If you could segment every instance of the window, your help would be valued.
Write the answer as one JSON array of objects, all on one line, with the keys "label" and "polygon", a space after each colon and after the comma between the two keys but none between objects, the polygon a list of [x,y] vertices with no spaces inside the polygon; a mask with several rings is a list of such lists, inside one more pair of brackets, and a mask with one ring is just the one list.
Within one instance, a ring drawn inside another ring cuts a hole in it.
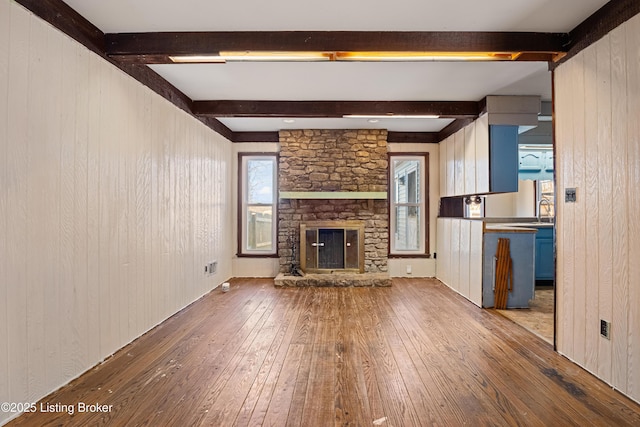
[{"label": "window", "polygon": [[240,154],[239,156],[239,181],[238,185],[240,205],[239,210],[239,255],[263,256],[274,256],[277,251],[277,236],[276,232],[277,214],[277,154]]},{"label": "window", "polygon": [[[548,221],[555,217],[555,199],[554,180],[539,180],[535,182],[536,188],[536,215],[540,218],[546,218]],[[544,203],[543,200],[547,200]]]},{"label": "window", "polygon": [[428,244],[428,216],[426,198],[426,191],[428,187],[427,174],[427,154],[404,154],[400,155],[390,154],[390,255],[400,256],[405,255],[426,255]]}]

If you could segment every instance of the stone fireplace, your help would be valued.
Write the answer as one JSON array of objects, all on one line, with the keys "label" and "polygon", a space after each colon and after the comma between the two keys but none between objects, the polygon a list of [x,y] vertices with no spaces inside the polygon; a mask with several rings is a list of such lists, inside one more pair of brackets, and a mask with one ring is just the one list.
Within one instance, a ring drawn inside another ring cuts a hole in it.
[{"label": "stone fireplace", "polygon": [[[292,262],[312,272],[332,272],[336,270],[354,273],[386,273],[388,253],[388,208],[387,195],[388,177],[387,130],[292,130],[280,132],[279,182],[279,235],[280,273],[290,272]],[[350,227],[356,225],[359,231],[358,250],[354,250],[354,235]],[[325,250],[328,241],[334,242],[338,251],[330,255]],[[303,232],[317,241],[300,238]],[[308,262],[315,262],[314,268],[309,268]],[[357,254],[357,266],[353,260]],[[317,264],[319,260],[328,264]]]}]

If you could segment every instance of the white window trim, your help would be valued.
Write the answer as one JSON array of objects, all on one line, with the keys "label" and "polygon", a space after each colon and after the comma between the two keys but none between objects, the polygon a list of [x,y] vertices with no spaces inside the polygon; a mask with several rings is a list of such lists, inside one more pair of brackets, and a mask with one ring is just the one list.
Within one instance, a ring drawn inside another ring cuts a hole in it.
[{"label": "white window trim", "polygon": [[[416,154],[406,155],[390,153],[389,160],[389,187],[390,193],[389,198],[390,220],[389,228],[390,236],[389,240],[390,256],[420,255],[423,256],[427,253],[426,249],[427,217],[427,205],[426,154]],[[420,173],[419,189],[420,191],[420,202],[415,204],[401,203],[395,203],[397,191],[394,178],[395,174],[395,162],[404,160],[419,161]],[[397,249],[395,246],[396,222],[396,206],[418,206],[420,214],[420,229],[418,250],[413,250]]]},{"label": "white window trim", "polygon": [[[240,178],[241,182],[239,219],[240,245],[238,249],[239,255],[268,256],[272,256],[277,255],[278,246],[277,237],[277,229],[278,217],[277,213],[278,191],[278,182],[277,178],[278,162],[276,153],[264,153],[258,154],[240,153]],[[251,204],[251,206],[272,206],[272,210],[273,214],[271,232],[273,245],[271,249],[267,250],[248,249],[248,245],[247,214],[249,205],[248,200],[248,175],[247,166],[248,162],[253,160],[265,160],[272,161],[274,165],[272,179],[273,184],[272,199],[270,204]]]}]

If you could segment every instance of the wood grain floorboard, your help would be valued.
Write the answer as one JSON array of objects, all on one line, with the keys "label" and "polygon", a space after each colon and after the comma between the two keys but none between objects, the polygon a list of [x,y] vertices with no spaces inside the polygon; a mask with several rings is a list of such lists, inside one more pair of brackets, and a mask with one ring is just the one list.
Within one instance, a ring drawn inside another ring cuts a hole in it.
[{"label": "wood grain floorboard", "polygon": [[76,405],[81,402],[114,405],[108,413],[29,413],[11,421],[8,426],[335,426],[454,426],[463,425],[496,426],[635,426],[640,425],[640,406],[553,351],[546,342],[497,313],[476,307],[434,279],[395,279],[392,288],[275,288],[271,279],[233,279],[230,292],[213,291],[146,334],[70,384],[43,399],[40,403]]}]

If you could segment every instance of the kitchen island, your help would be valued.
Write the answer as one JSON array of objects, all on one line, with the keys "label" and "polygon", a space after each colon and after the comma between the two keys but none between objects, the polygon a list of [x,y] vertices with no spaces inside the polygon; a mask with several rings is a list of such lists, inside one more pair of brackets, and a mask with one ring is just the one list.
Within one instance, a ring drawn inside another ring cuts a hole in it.
[{"label": "kitchen island", "polygon": [[507,308],[525,308],[534,296],[535,282],[535,238],[538,228],[531,222],[516,223],[512,222],[499,223],[495,220],[456,218],[438,218],[437,227],[437,278],[449,287],[480,307],[493,307],[494,303],[493,293],[494,283],[494,257],[496,253],[498,238],[510,238],[510,252],[513,264],[514,280],[514,290],[507,298]]},{"label": "kitchen island", "polygon": [[535,236],[537,232],[537,228],[517,226],[510,224],[485,224],[483,244],[483,270],[482,285],[483,293],[482,306],[486,308],[494,308],[494,291],[496,271],[496,255],[498,244],[498,239],[503,238],[509,239],[510,245],[510,256],[512,260],[513,278],[512,290],[508,295],[506,308],[528,308],[530,300],[534,299],[535,285]]}]

